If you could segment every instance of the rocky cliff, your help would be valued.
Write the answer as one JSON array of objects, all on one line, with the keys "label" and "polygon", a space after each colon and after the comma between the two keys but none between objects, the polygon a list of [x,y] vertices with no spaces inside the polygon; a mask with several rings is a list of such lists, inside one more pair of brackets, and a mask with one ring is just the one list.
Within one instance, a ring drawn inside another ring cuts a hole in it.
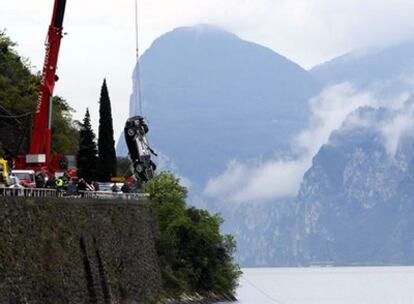
[{"label": "rocky cliff", "polygon": [[282,200],[259,204],[249,204],[222,206],[217,207],[226,219],[225,230],[235,235],[238,242],[238,262],[245,266],[367,265],[414,265],[414,170],[414,139],[412,135],[413,107],[412,102],[407,102],[403,108],[398,110],[364,107],[351,114],[339,130],[333,132],[327,144],[323,145],[314,158],[311,167],[305,174],[297,196],[289,200]]},{"label": "rocky cliff", "polygon": [[[323,146],[314,159],[312,167],[305,175],[297,200],[297,209],[295,213],[297,241],[299,260],[305,264],[324,263],[339,265],[395,265],[410,265],[414,263],[414,238],[412,232],[414,228],[414,207],[413,203],[414,175],[414,139],[410,132],[388,135],[387,130],[402,127],[395,125],[401,118],[402,112],[383,109],[363,108],[352,114],[340,130],[333,133],[327,145]],[[404,113],[412,112],[411,107],[405,107]],[[395,148],[391,145],[395,141]]]}]

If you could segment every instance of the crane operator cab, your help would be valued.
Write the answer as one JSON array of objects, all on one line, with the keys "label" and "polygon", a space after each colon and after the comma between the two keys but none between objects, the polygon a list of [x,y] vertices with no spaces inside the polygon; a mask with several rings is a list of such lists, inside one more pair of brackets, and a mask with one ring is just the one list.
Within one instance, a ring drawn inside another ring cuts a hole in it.
[{"label": "crane operator cab", "polygon": [[153,178],[156,167],[155,163],[151,159],[151,155],[158,156],[150,147],[147,140],[146,135],[148,133],[149,129],[142,116],[135,116],[128,119],[126,123],[124,131],[126,143],[128,148],[130,158],[132,163],[131,167],[131,171],[135,178],[136,178],[141,182],[146,182],[152,178]]}]

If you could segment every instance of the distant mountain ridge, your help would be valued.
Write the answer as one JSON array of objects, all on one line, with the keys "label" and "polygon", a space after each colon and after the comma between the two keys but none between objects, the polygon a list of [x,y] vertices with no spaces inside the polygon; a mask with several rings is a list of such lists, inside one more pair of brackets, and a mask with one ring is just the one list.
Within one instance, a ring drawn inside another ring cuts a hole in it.
[{"label": "distant mountain ridge", "polygon": [[[326,86],[347,82],[358,92],[368,92],[372,97],[380,99],[387,98],[386,108],[360,108],[349,118],[339,130],[335,130],[329,141],[314,157],[312,166],[303,177],[301,188],[296,198],[268,203],[221,207],[227,231],[235,235],[240,249],[238,253],[239,262],[246,266],[354,265],[414,265],[414,260],[414,210],[413,206],[414,172],[414,138],[411,134],[414,130],[409,128],[405,133],[398,135],[399,128],[411,126],[414,119],[413,110],[409,101],[400,111],[405,114],[394,120],[399,124],[389,135],[397,146],[394,156],[385,148],[383,135],[378,129],[398,114],[393,109],[399,106],[400,94],[413,94],[414,59],[414,43],[407,42],[385,48],[352,52],[321,65],[311,70],[312,75]],[[355,120],[364,124],[351,127]]]},{"label": "distant mountain ridge", "polygon": [[[267,158],[272,156],[276,151],[288,148],[289,138],[306,125],[309,110],[307,100],[321,89],[319,84],[301,67],[269,49],[253,43],[245,41],[233,34],[209,25],[178,28],[158,38],[142,57],[140,63],[144,114],[150,123],[149,139],[153,146],[169,160],[170,168],[189,179],[200,188],[205,181],[225,169],[227,163],[233,159]],[[126,151],[122,137],[118,144],[118,154],[125,155]],[[136,107],[131,106],[131,112]]]},{"label": "distant mountain ridge", "polygon": [[[307,72],[294,63],[268,49],[240,39],[235,35],[210,26],[203,26],[179,28],[160,37],[142,57],[141,62],[144,113],[150,124],[149,138],[154,147],[165,156],[158,159],[161,168],[168,168],[190,180],[192,193],[200,193],[205,181],[223,171],[229,160],[272,159],[275,153],[289,149],[290,139],[307,126],[309,115],[308,100],[320,92],[321,87],[348,81],[358,91],[369,91],[374,96],[396,96],[401,93],[413,93],[412,77],[414,73],[414,43],[406,43],[387,48],[351,53],[321,65]],[[378,127],[398,114],[392,109],[365,107],[355,111],[340,128],[332,133],[328,143],[314,156],[312,166],[304,175],[300,189],[296,197],[259,204],[225,204],[211,201],[207,206],[211,211],[221,213],[225,219],[224,230],[235,235],[238,245],[238,262],[244,266],[360,265],[414,265],[414,210],[412,200],[414,193],[414,137],[405,134],[398,142],[395,155],[391,155],[384,145],[383,136]],[[134,94],[131,99],[131,115],[135,112]],[[117,151],[126,154],[121,140]],[[411,107],[408,102],[404,111],[411,113]],[[366,124],[352,125],[356,120]]]},{"label": "distant mountain ridge", "polygon": [[344,82],[351,82],[357,89],[373,90],[381,94],[394,94],[401,91],[414,91],[413,79],[414,71],[414,41],[407,41],[399,44],[386,47],[375,47],[363,50],[354,51],[339,57],[335,58],[328,62],[318,65],[309,71],[321,84],[328,85]]}]

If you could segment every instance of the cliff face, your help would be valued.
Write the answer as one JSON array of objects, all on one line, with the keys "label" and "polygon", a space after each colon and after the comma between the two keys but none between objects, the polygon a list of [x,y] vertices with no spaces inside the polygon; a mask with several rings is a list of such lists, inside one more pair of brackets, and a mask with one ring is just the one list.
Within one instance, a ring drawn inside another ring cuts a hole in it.
[{"label": "cliff face", "polygon": [[396,120],[397,115],[388,110],[367,108],[360,110],[351,117],[360,121],[360,126],[350,126],[346,124],[332,135],[328,144],[324,146],[314,158],[312,168],[306,173],[298,196],[296,217],[299,254],[302,263],[329,263],[337,265],[368,264],[375,265],[392,264],[411,265],[414,261],[414,241],[411,233],[414,228],[412,199],[414,186],[413,179],[414,157],[413,144],[414,140],[410,133],[400,137],[394,153],[387,151],[381,128],[382,121]]},{"label": "cliff face", "polygon": [[412,120],[414,108],[411,100],[400,110],[367,107],[359,109],[350,115],[341,128],[333,132],[327,144],[321,147],[313,159],[312,166],[304,175],[300,189],[295,198],[268,203],[223,207],[223,215],[226,220],[224,230],[235,235],[238,243],[238,262],[244,266],[264,266],[343,265],[413,265],[414,261],[414,141]]},{"label": "cliff face", "polygon": [[28,198],[21,199],[1,198],[0,203],[0,303],[118,303],[127,301],[133,303],[150,303],[155,300],[161,289],[161,278],[155,246],[153,222],[147,201],[133,203],[78,200],[74,201],[49,199],[40,201]]}]

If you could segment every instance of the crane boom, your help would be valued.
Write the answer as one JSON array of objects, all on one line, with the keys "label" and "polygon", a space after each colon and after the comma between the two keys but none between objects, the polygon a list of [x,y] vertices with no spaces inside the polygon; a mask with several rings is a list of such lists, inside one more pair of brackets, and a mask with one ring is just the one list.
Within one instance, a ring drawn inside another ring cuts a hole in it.
[{"label": "crane boom", "polygon": [[42,75],[33,127],[29,152],[28,162],[33,163],[43,163],[44,166],[48,167],[50,163],[51,126],[52,108],[52,100],[55,83],[58,79],[56,72],[61,40],[63,36],[63,22],[66,4],[66,0],[55,0],[53,13],[51,23],[49,27],[46,43],[46,51],[43,68]]}]

